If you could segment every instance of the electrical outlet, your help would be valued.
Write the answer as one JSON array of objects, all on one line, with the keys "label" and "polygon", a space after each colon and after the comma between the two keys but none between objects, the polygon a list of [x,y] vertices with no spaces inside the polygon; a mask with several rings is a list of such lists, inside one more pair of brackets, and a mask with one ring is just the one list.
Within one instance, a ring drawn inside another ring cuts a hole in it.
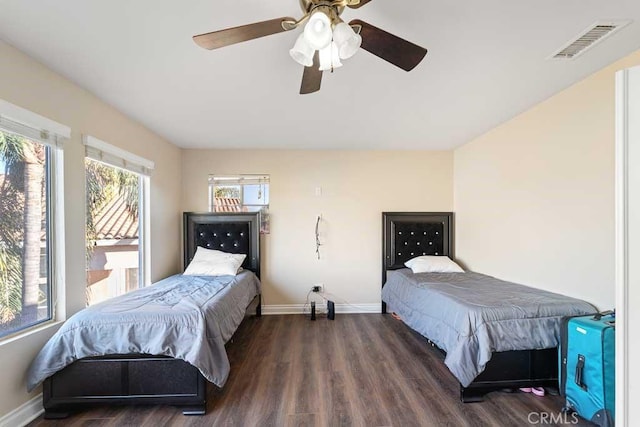
[{"label": "electrical outlet", "polygon": [[323,291],[323,285],[321,284],[314,284],[311,289],[313,290],[311,291],[318,293]]}]

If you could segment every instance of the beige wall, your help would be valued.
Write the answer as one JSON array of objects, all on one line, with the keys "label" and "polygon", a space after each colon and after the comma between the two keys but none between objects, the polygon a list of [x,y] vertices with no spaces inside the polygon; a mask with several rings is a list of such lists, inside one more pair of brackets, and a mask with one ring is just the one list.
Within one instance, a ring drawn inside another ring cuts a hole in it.
[{"label": "beige wall", "polygon": [[[406,151],[242,151],[184,150],[183,155],[183,207],[185,211],[204,211],[208,208],[207,183],[208,174],[270,173],[271,183],[270,192],[271,234],[263,236],[262,280],[266,305],[302,304],[312,284],[324,283],[325,291],[336,295],[335,302],[358,304],[380,304],[381,272],[381,211],[450,211],[452,207],[452,152]],[[322,214],[321,235],[321,260],[316,259],[314,229],[317,214]],[[322,196],[316,196],[315,187],[322,187]]]},{"label": "beige wall", "polygon": [[614,307],[614,207],[615,71],[640,63],[639,51],[595,74],[456,150],[454,157],[455,183],[454,188],[457,234],[457,257],[469,268],[503,278],[585,299],[603,309]]},{"label": "beige wall", "polygon": [[[71,127],[72,136],[65,146],[64,152],[65,208],[66,307],[68,316],[84,307],[85,289],[85,258],[84,227],[78,225],[84,224],[84,150],[80,136],[86,133],[154,161],[157,167],[151,178],[151,246],[151,279],[155,280],[179,271],[180,249],[179,245],[180,229],[181,150],[172,145],[104,103],[91,94],[8,45],[0,41],[0,98]],[[2,379],[0,383],[0,417],[17,407],[39,392],[27,394],[25,387],[25,374],[31,360],[54,331],[53,326],[14,341],[0,344],[0,365],[2,369]]]}]

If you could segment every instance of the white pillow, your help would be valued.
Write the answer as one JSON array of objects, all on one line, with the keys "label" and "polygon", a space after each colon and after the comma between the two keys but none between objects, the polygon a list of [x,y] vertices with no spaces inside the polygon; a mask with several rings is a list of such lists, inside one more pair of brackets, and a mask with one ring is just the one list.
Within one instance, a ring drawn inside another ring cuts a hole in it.
[{"label": "white pillow", "polygon": [[464,273],[464,270],[447,256],[420,256],[404,262],[406,266],[412,269],[413,273],[437,272],[444,273]]},{"label": "white pillow", "polygon": [[234,254],[198,247],[194,256],[183,274],[188,275],[218,276],[227,275],[235,276],[246,257],[246,254]]}]

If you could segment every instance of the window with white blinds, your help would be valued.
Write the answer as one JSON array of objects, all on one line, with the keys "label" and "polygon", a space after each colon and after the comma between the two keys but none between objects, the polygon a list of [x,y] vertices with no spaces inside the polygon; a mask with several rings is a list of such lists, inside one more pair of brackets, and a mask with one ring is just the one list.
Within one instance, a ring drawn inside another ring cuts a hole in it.
[{"label": "window with white blinds", "polygon": [[87,200],[86,222],[87,226],[87,303],[92,304],[150,284],[150,176],[155,166],[154,162],[88,135],[83,137],[87,159],[85,163]]},{"label": "window with white blinds", "polygon": [[63,144],[70,136],[70,128],[0,99],[0,285],[0,340],[10,339],[44,322],[65,317],[63,312],[58,312],[56,288],[64,285]]},{"label": "window with white blinds", "polygon": [[241,175],[210,175],[208,180],[209,184],[209,208],[211,212],[260,212],[261,229],[261,233],[265,234],[269,234],[269,210],[270,188],[270,176],[265,174],[243,174]]}]

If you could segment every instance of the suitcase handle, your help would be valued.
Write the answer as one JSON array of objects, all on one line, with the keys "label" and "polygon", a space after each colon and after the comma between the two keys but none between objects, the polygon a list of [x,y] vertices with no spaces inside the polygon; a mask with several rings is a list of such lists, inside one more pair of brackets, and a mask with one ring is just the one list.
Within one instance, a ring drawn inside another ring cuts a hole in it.
[{"label": "suitcase handle", "polygon": [[585,362],[585,358],[584,356],[579,354],[578,356],[578,360],[576,365],[575,378],[575,382],[582,390],[587,391],[587,386],[582,381],[583,373]]},{"label": "suitcase handle", "polygon": [[613,314],[615,315],[615,311],[613,310],[607,310],[609,311],[600,312],[595,314],[593,318],[593,320],[599,321],[602,317]]}]

